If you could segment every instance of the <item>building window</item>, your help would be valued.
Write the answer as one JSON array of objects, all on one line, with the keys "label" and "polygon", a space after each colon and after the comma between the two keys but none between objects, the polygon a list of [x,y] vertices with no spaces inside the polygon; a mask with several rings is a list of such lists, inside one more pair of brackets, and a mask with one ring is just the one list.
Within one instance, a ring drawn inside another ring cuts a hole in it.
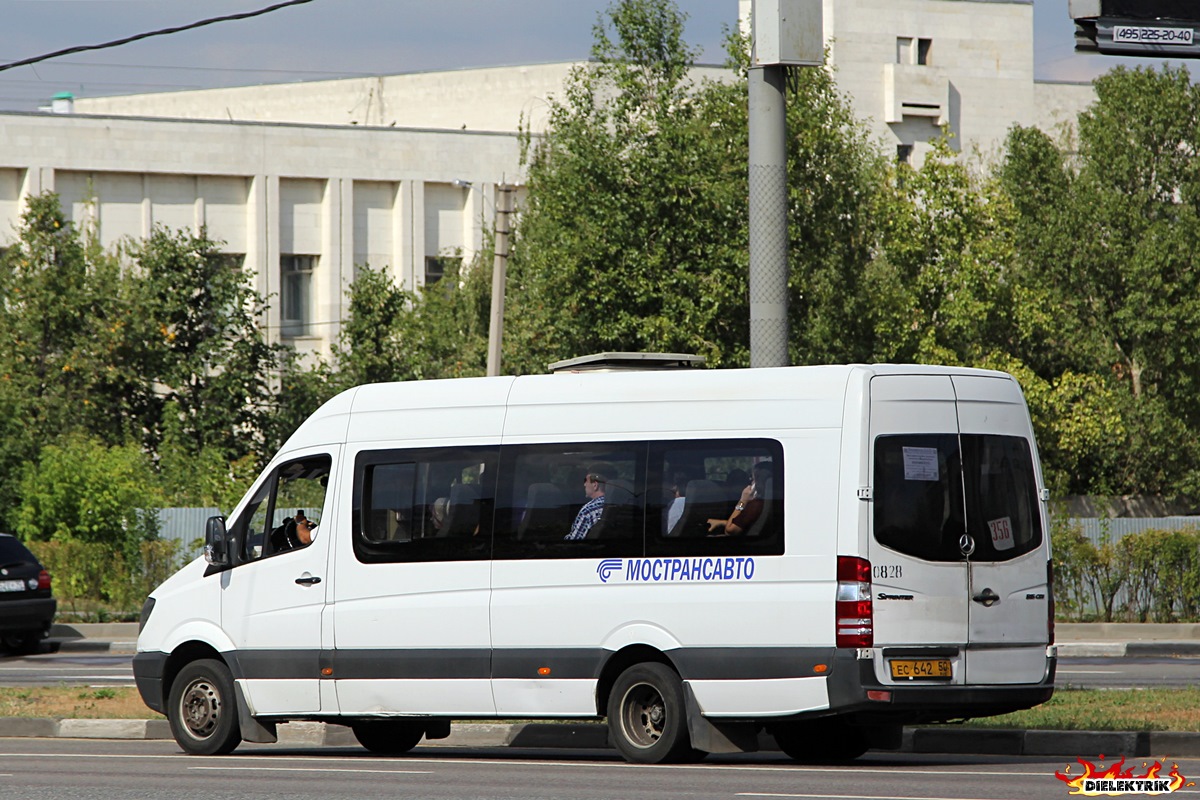
[{"label": "building window", "polygon": [[914,146],[911,144],[899,144],[896,148],[897,158],[896,156],[897,164],[911,165]]},{"label": "building window", "polygon": [[243,272],[246,258],[245,254],[241,253],[218,253],[213,257],[216,259],[223,271],[225,271],[239,274]]},{"label": "building window", "polygon": [[428,286],[438,282],[447,275],[457,275],[461,266],[462,259],[458,257],[438,256],[426,256],[425,261],[425,273],[424,284]]},{"label": "building window", "polygon": [[313,255],[289,255],[281,255],[281,334],[287,338],[308,335],[312,322],[312,276],[316,266],[318,257]]},{"label": "building window", "polygon": [[932,39],[927,38],[897,37],[896,56],[896,63],[911,65],[930,65]]}]

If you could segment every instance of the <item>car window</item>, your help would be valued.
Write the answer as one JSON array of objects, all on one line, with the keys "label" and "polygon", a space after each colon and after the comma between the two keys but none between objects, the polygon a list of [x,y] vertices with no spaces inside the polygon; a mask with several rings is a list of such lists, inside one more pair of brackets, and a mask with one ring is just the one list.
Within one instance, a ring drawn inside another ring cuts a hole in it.
[{"label": "car window", "polygon": [[0,566],[15,563],[37,563],[36,557],[18,540],[10,536],[0,536]]}]

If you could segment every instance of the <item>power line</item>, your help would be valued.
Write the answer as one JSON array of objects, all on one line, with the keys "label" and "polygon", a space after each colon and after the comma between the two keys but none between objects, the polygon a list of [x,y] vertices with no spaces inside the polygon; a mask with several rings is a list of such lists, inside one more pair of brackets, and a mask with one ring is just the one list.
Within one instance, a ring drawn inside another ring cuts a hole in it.
[{"label": "power line", "polygon": [[[254,67],[220,67],[189,65],[108,63],[103,61],[76,61],[70,60],[56,62],[55,67],[70,66],[85,67],[94,70],[122,69],[143,70],[165,70],[209,72],[252,73],[258,74],[269,73],[288,75],[330,75],[354,77],[377,77],[380,71],[366,72],[359,72],[330,69],[311,69]],[[46,82],[43,78],[42,83]]]},{"label": "power line", "polygon": [[143,33],[121,39],[94,45],[77,46],[38,56],[0,65],[0,72],[22,66],[31,65],[62,56],[81,52],[111,48],[152,37],[172,34],[221,22],[246,19],[263,15],[283,8],[312,2],[312,0],[288,0],[258,10],[201,20],[190,24]]}]

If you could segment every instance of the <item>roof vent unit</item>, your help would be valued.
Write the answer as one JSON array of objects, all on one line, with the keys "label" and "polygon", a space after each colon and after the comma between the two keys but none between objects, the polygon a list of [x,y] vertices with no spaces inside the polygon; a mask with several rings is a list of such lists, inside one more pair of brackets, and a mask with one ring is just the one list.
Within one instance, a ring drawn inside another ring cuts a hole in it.
[{"label": "roof vent unit", "polygon": [[704,366],[705,360],[702,356],[685,354],[669,353],[607,352],[558,361],[547,366],[550,372],[568,374],[586,372],[652,371],[700,368]]},{"label": "roof vent unit", "polygon": [[60,92],[51,99],[50,112],[54,114],[74,114],[74,95],[69,92]]}]

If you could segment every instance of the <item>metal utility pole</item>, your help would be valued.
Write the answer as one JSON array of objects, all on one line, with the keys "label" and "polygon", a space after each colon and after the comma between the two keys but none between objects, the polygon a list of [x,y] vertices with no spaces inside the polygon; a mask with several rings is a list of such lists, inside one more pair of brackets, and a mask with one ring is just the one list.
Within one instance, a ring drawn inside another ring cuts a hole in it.
[{"label": "metal utility pole", "polygon": [[750,3],[751,59],[749,75],[749,280],[751,365],[757,367],[788,366],[788,212],[786,106],[786,67],[791,65],[818,66],[823,63],[824,41],[822,22],[822,0],[754,0]]},{"label": "metal utility pole", "polygon": [[751,367],[788,366],[788,225],[785,67],[780,65],[750,67],[749,72],[749,279]]},{"label": "metal utility pole", "polygon": [[501,374],[501,352],[506,284],[506,268],[508,253],[510,226],[510,217],[512,210],[511,196],[515,188],[507,183],[500,183],[497,188],[498,192],[494,236],[494,264],[493,268],[487,367],[487,376],[497,376]]}]

